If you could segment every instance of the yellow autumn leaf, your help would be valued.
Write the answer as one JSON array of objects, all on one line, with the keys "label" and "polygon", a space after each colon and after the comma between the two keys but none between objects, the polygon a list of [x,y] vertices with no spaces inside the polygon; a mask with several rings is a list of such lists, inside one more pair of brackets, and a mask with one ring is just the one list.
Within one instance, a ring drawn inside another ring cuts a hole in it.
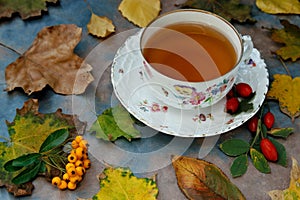
[{"label": "yellow autumn leaf", "polygon": [[161,5],[160,0],[123,0],[120,4],[118,8],[122,15],[130,21],[140,27],[146,27],[153,19],[157,17],[161,9]]},{"label": "yellow autumn leaf", "polygon": [[291,76],[283,74],[275,74],[274,76],[274,80],[271,85],[269,92],[267,93],[267,97],[270,99],[274,99],[279,101],[280,108],[282,112],[286,114],[292,118],[292,122],[294,119],[300,115],[300,95],[299,91],[300,85],[300,77],[297,77],[293,79]]},{"label": "yellow autumn leaf", "polygon": [[292,158],[292,168],[290,174],[290,187],[284,190],[273,190],[269,192],[268,193],[272,200],[289,200],[300,199],[300,189],[299,185],[300,179],[300,169],[298,163],[296,159]]},{"label": "yellow autumn leaf", "polygon": [[100,184],[100,190],[97,194],[93,196],[92,200],[103,200],[101,199],[110,200],[116,199],[145,200],[156,200],[158,193],[158,189],[154,178],[139,178],[133,175],[130,169],[118,167],[118,168],[107,167],[99,176]]},{"label": "yellow autumn leaf", "polygon": [[300,2],[297,0],[256,0],[256,4],[258,8],[262,10],[264,12],[272,14],[300,14]]},{"label": "yellow autumn leaf", "polygon": [[98,37],[106,37],[112,33],[115,32],[115,27],[113,24],[111,20],[104,16],[105,17],[101,17],[92,13],[89,23],[87,24],[88,32]]}]

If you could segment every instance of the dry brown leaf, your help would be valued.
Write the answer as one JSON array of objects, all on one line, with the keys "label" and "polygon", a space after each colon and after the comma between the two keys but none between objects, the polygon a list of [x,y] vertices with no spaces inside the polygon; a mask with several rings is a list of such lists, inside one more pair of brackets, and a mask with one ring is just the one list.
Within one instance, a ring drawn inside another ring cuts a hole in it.
[{"label": "dry brown leaf", "polygon": [[93,13],[92,14],[89,23],[88,22],[87,26],[89,33],[98,37],[106,37],[112,33],[115,32],[115,27],[112,22],[111,20],[104,16],[105,17],[102,17],[98,16]]},{"label": "dry brown leaf", "polygon": [[7,86],[6,90],[11,91],[20,86],[29,95],[34,92],[41,91],[48,84],[56,93],[65,94],[80,94],[84,92],[89,83],[93,81],[93,78],[90,72],[93,68],[88,64],[83,62],[83,59],[72,52],[81,38],[82,29],[72,24],[61,24],[63,25],[52,26],[43,28],[38,34],[30,48],[14,62],[7,66],[5,73],[5,77]]},{"label": "dry brown leaf", "polygon": [[120,4],[118,9],[122,14],[127,19],[140,27],[146,27],[153,19],[157,17],[160,11],[161,7],[160,0],[123,0]]}]

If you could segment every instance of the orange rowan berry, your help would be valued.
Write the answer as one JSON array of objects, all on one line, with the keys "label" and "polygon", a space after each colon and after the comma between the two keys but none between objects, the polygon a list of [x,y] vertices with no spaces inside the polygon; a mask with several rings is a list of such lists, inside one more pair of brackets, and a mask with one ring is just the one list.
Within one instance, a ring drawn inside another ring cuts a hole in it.
[{"label": "orange rowan berry", "polygon": [[79,160],[78,159],[75,163],[75,167],[83,167],[83,161]]},{"label": "orange rowan berry", "polygon": [[82,147],[78,147],[77,149],[76,147],[75,153],[78,159],[81,159],[84,153],[84,149]]},{"label": "orange rowan berry", "polygon": [[71,177],[76,175],[76,169],[74,167],[70,167],[67,171],[67,174],[69,175],[70,179]]},{"label": "orange rowan berry", "polygon": [[80,143],[83,138],[83,137],[79,135],[75,137],[75,141],[78,143]]},{"label": "orange rowan berry", "polygon": [[75,175],[75,176],[70,177],[70,182],[74,183],[78,183],[79,182],[79,178],[80,176],[79,175]]},{"label": "orange rowan berry", "polygon": [[86,141],[88,140],[83,140],[85,139],[81,140],[79,143],[79,146],[85,149],[87,149],[88,142]]},{"label": "orange rowan berry", "polygon": [[76,172],[79,176],[83,176],[84,175],[86,171],[84,167],[76,167],[75,170],[76,168]]},{"label": "orange rowan berry", "polygon": [[73,163],[67,163],[67,166],[66,164],[65,168],[67,171],[70,167],[74,167],[75,169],[75,164]]},{"label": "orange rowan berry", "polygon": [[61,178],[59,177],[54,177],[52,180],[52,184],[56,186],[60,185],[61,183]]},{"label": "orange rowan berry", "polygon": [[67,186],[69,188],[67,189],[74,190],[75,190],[77,185],[75,184],[77,183],[69,182]]},{"label": "orange rowan berry", "polygon": [[62,180],[60,184],[59,186],[58,184],[58,188],[62,190],[66,189],[68,184],[67,183],[65,180]]},{"label": "orange rowan berry", "polygon": [[83,161],[83,167],[86,169],[90,168],[91,164],[90,160],[88,159],[84,160]]},{"label": "orange rowan berry", "polygon": [[68,159],[69,162],[74,163],[77,161],[77,157],[76,154],[71,154],[73,153],[69,154]]},{"label": "orange rowan berry", "polygon": [[71,144],[72,148],[75,149],[79,146],[79,143],[75,140],[73,140]]},{"label": "orange rowan berry", "polygon": [[68,173],[67,173],[63,174],[63,175],[62,179],[66,181],[69,181],[70,177]]}]

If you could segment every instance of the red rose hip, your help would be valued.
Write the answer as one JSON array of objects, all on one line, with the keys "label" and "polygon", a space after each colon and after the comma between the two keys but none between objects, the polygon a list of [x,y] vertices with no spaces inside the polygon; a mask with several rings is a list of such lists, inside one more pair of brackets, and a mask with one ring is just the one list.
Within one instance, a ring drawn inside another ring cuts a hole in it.
[{"label": "red rose hip", "polygon": [[263,121],[264,125],[268,128],[266,129],[271,129],[275,121],[275,118],[273,114],[269,111],[269,112],[266,113],[263,118]]},{"label": "red rose hip", "polygon": [[258,130],[257,129],[259,118],[256,116],[253,117],[248,121],[247,126],[248,130],[253,133],[254,133]]},{"label": "red rose hip", "polygon": [[253,91],[252,90],[251,86],[249,84],[245,83],[238,83],[235,87],[237,95],[244,98],[247,98],[251,96]]},{"label": "red rose hip", "polygon": [[263,138],[260,143],[260,147],[262,152],[266,159],[270,161],[275,162],[278,160],[278,153],[275,146],[269,139],[265,138]]},{"label": "red rose hip", "polygon": [[239,102],[238,98],[234,97],[231,98],[226,101],[226,112],[232,114],[236,113],[239,107],[240,102]]}]

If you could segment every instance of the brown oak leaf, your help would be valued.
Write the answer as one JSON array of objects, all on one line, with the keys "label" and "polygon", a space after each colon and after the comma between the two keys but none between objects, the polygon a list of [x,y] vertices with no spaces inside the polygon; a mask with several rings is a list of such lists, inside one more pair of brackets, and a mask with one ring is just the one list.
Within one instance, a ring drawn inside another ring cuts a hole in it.
[{"label": "brown oak leaf", "polygon": [[29,49],[14,62],[7,66],[5,73],[5,77],[7,86],[6,90],[11,91],[20,86],[29,95],[34,92],[41,91],[48,84],[56,93],[65,94],[80,94],[84,92],[86,88],[93,80],[93,78],[90,72],[93,68],[88,64],[83,62],[83,59],[72,52],[81,38],[82,29],[72,24],[61,24],[61,25],[46,27],[40,31]]}]

